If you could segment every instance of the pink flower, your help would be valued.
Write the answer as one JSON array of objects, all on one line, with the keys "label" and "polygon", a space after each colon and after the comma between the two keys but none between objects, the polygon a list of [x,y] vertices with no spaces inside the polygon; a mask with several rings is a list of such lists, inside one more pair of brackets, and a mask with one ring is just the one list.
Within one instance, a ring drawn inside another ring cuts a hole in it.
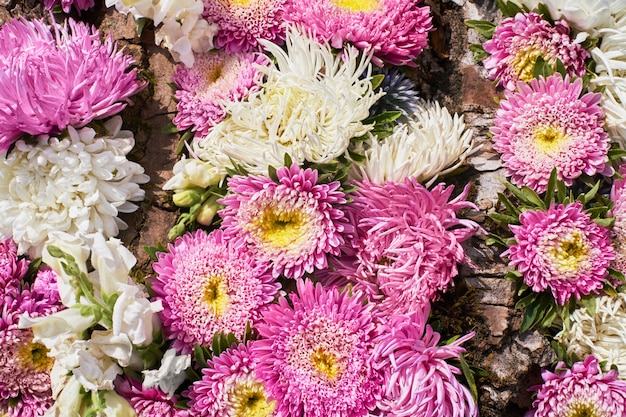
[{"label": "pink flower", "polygon": [[255,373],[256,364],[253,359],[247,346],[241,344],[231,348],[208,361],[206,368],[202,369],[202,379],[193,383],[189,390],[183,394],[189,397],[190,414],[199,417],[218,417],[239,416],[268,417],[275,415],[276,401],[268,399],[264,385],[257,377]]},{"label": "pink flower", "polygon": [[19,291],[20,283],[28,268],[30,262],[26,259],[22,258],[18,258],[17,251],[17,247],[15,243],[12,239],[8,239],[0,242],[0,309],[2,306],[2,300],[4,296],[10,294],[15,297]]},{"label": "pink flower", "polygon": [[126,105],[129,97],[143,88],[145,84],[138,81],[136,69],[131,69],[134,62],[132,58],[116,50],[116,45],[110,36],[102,43],[99,31],[82,23],[78,23],[71,19],[63,26],[54,23],[54,36],[42,20],[14,19],[0,27],[0,137],[0,151],[5,151],[22,135],[57,134],[69,126],[82,127],[95,119],[102,119],[120,112]]},{"label": "pink flower", "polygon": [[157,387],[149,388],[143,388],[141,383],[128,378],[124,378],[116,380],[115,387],[117,392],[129,402],[137,414],[137,417],[189,417],[189,411],[176,407],[177,397],[170,397]]},{"label": "pink flower", "polygon": [[56,6],[60,4],[62,8],[65,13],[69,13],[73,5],[77,11],[87,10],[94,6],[94,0],[44,0],[44,5],[47,10],[52,10]]},{"label": "pink flower", "polygon": [[287,21],[313,33],[320,42],[329,42],[334,48],[342,48],[344,43],[348,42],[367,53],[372,53],[374,64],[381,66],[385,63],[393,65],[416,65],[412,62],[427,46],[428,34],[433,28],[431,23],[430,8],[416,6],[421,1],[409,0],[367,0],[359,2],[320,0],[293,0],[286,3],[285,13]]},{"label": "pink flower", "polygon": [[203,16],[209,21],[217,24],[219,28],[214,40],[215,47],[222,49],[229,53],[236,52],[248,52],[260,50],[259,39],[265,39],[277,44],[282,44],[285,38],[285,26],[283,20],[283,7],[286,0],[239,0],[235,1],[213,0],[203,0],[204,6]]},{"label": "pink flower", "polygon": [[345,209],[356,231],[349,245],[343,246],[344,256],[332,263],[338,273],[357,283],[359,288],[364,288],[372,299],[383,299],[380,308],[388,314],[406,314],[423,309],[453,282],[453,278],[458,274],[457,263],[465,261],[465,252],[461,243],[471,237],[479,226],[474,222],[457,218],[457,213],[462,209],[475,206],[465,199],[469,191],[469,186],[457,197],[450,200],[453,188],[439,184],[430,191],[413,178],[407,178],[404,183],[387,182],[382,186],[368,181],[358,184],[359,188],[351,197],[355,200]]},{"label": "pink flower", "polygon": [[529,82],[533,79],[533,73],[536,61],[540,57],[555,70],[558,59],[562,62],[569,76],[581,76],[585,74],[584,60],[590,57],[588,52],[570,38],[570,30],[565,20],[557,21],[554,26],[543,19],[538,13],[519,13],[513,17],[505,19],[498,25],[492,38],[483,44],[484,50],[491,55],[482,62],[489,73],[489,79],[498,80],[498,85],[503,85],[508,91],[515,91],[518,81]]},{"label": "pink flower", "polygon": [[246,98],[249,92],[258,90],[258,84],[262,76],[259,71],[257,65],[264,65],[268,59],[262,55],[250,53],[238,53],[228,54],[221,51],[199,55],[195,55],[194,67],[188,68],[182,65],[178,66],[172,79],[179,89],[175,94],[177,101],[177,114],[173,121],[179,130],[184,130],[190,128],[199,136],[205,136],[212,127],[223,120],[227,116],[224,107],[226,103],[240,101]]},{"label": "pink flower", "polygon": [[603,375],[599,367],[598,359],[591,355],[585,358],[584,362],[575,362],[571,369],[567,369],[565,363],[559,362],[554,373],[546,370],[541,373],[544,382],[541,386],[533,387],[537,392],[537,396],[533,404],[533,410],[526,415],[530,417],[577,416],[626,416],[626,381],[618,379],[617,371],[612,370]]},{"label": "pink flower", "polygon": [[256,374],[263,381],[271,399],[277,400],[277,414],[283,416],[319,417],[342,416],[348,417],[367,416],[369,410],[373,410],[380,395],[382,376],[370,363],[377,320],[372,312],[373,304],[364,304],[359,292],[352,296],[345,292],[340,294],[337,288],[325,289],[319,284],[315,285],[310,281],[297,280],[297,293],[290,293],[290,301],[281,297],[277,304],[269,304],[263,315],[263,319],[257,326],[261,339],[255,342],[251,348],[253,357],[256,362]]},{"label": "pink flower", "polygon": [[568,186],[582,174],[593,175],[597,173],[612,175],[612,168],[607,164],[608,160],[607,154],[610,147],[609,138],[603,128],[603,110],[599,105],[602,94],[586,93],[579,98],[582,90],[582,81],[578,79],[570,83],[569,77],[562,78],[558,73],[545,79],[532,80],[530,85],[519,83],[519,93],[506,93],[507,99],[500,102],[501,109],[496,112],[495,126],[490,129],[493,134],[494,148],[501,153],[507,176],[511,176],[511,182],[519,186],[527,186],[540,193],[546,190],[551,171],[556,167],[558,176]]},{"label": "pink flower", "polygon": [[608,275],[608,268],[615,255],[607,229],[596,224],[584,210],[580,201],[566,205],[551,206],[547,211],[535,210],[526,210],[520,215],[520,226],[513,225],[509,226],[517,242],[509,247],[503,255],[508,255],[510,262],[523,276],[524,283],[535,292],[541,292],[549,288],[558,304],[563,305],[573,296],[579,299],[584,295],[600,292]]},{"label": "pink flower", "polygon": [[349,229],[344,214],[340,207],[345,201],[343,192],[339,191],[340,183],[318,184],[318,172],[310,169],[301,169],[294,163],[290,168],[284,167],[277,170],[278,183],[264,176],[232,177],[228,183],[231,193],[219,201],[227,207],[219,212],[223,220],[222,226],[226,235],[230,237],[241,236],[254,256],[263,261],[272,263],[274,276],[278,277],[281,273],[290,278],[297,278],[327,266],[326,254],[338,254],[340,245],[344,243],[343,234]]},{"label": "pink flower", "polygon": [[184,353],[190,353],[196,343],[203,346],[210,345],[216,332],[233,333],[238,339],[243,336],[248,320],[253,324],[259,319],[261,307],[273,301],[280,287],[270,274],[266,263],[257,261],[246,252],[245,246],[233,239],[227,240],[220,229],[208,234],[201,230],[180,237],[168,247],[169,252],[158,252],[158,261],[152,265],[157,275],[151,284],[156,298],[162,300],[164,310],[159,313],[162,320],[166,336],[174,340],[173,347]]},{"label": "pink flower", "polygon": [[[623,179],[614,179],[613,185],[611,189],[610,199],[614,204],[612,210],[612,214],[615,219],[611,234],[614,248],[616,253],[616,257],[610,266],[626,275],[626,181]],[[619,168],[619,172],[622,177],[626,175],[626,164],[622,164]]]},{"label": "pink flower", "polygon": [[381,410],[380,417],[478,417],[477,406],[468,388],[459,383],[455,376],[461,373],[459,369],[446,363],[447,359],[457,359],[465,350],[460,345],[472,337],[473,333],[463,336],[449,345],[437,346],[441,336],[426,324],[429,312],[428,306],[424,311],[405,316],[393,316],[380,331],[380,335],[377,339],[373,358],[376,368],[384,371],[385,375],[383,397],[377,408]]}]

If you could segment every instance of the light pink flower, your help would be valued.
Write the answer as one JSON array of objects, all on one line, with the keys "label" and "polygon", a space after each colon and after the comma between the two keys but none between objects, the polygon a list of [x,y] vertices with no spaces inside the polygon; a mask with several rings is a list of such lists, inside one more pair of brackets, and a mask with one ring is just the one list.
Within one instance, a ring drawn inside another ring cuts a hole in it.
[{"label": "light pink flower", "polygon": [[510,262],[523,276],[524,283],[535,292],[541,292],[549,288],[559,305],[563,305],[573,296],[579,299],[584,295],[600,292],[608,275],[608,268],[615,255],[609,236],[608,229],[597,225],[584,210],[580,201],[566,205],[551,206],[547,211],[537,210],[525,210],[520,217],[520,225],[509,225],[516,241],[503,255],[508,255]]},{"label": "light pink flower", "polygon": [[73,6],[77,11],[87,10],[94,6],[95,3],[94,0],[44,0],[44,5],[47,10],[52,10],[55,6],[60,5],[65,13],[69,13],[72,7]]},{"label": "light pink flower", "polygon": [[233,239],[227,239],[219,229],[208,234],[201,229],[181,237],[168,246],[168,252],[158,252],[158,262],[153,263],[153,268],[157,275],[151,284],[156,298],[162,300],[164,310],[159,313],[162,320],[166,336],[174,340],[173,347],[184,353],[190,353],[196,343],[203,346],[210,345],[216,332],[233,333],[238,339],[243,336],[248,320],[253,324],[259,319],[259,309],[266,304],[272,302],[280,287],[270,274],[267,263],[256,260],[247,253],[244,245]]},{"label": "light pink flower", "polygon": [[19,291],[20,282],[27,270],[30,262],[26,259],[22,258],[18,258],[17,251],[17,247],[15,243],[12,239],[8,239],[0,242],[0,309],[2,306],[2,300],[4,296],[11,294],[14,298]]},{"label": "light pink flower", "polygon": [[533,72],[537,58],[541,57],[555,69],[558,58],[563,63],[569,76],[581,76],[585,74],[584,61],[591,55],[579,44],[574,42],[570,37],[570,30],[565,20],[556,21],[554,26],[544,20],[538,13],[519,13],[513,17],[505,19],[497,26],[493,38],[483,44],[484,50],[491,55],[482,62],[489,73],[489,79],[498,80],[498,85],[503,85],[508,91],[515,91],[518,81],[529,82],[533,77]]},{"label": "light pink flower", "polygon": [[569,77],[563,78],[557,73],[545,79],[532,80],[530,85],[519,83],[519,93],[506,93],[507,99],[500,102],[501,108],[496,112],[495,126],[490,129],[493,134],[494,149],[501,153],[507,176],[511,176],[511,182],[519,186],[527,186],[540,193],[545,191],[552,170],[556,167],[558,178],[568,186],[582,174],[593,175],[597,173],[611,175],[613,171],[608,162],[607,154],[610,147],[609,138],[603,128],[603,111],[600,106],[601,94],[587,93],[580,97],[582,90],[582,81],[578,79],[571,83]]},{"label": "light pink flower", "polygon": [[377,319],[372,310],[373,304],[364,304],[360,292],[350,296],[347,292],[339,293],[336,287],[325,289],[319,284],[315,285],[310,281],[297,280],[297,293],[291,293],[288,300],[280,297],[278,304],[270,304],[263,314],[263,319],[257,326],[261,339],[255,342],[251,348],[253,357],[256,362],[256,374],[263,381],[271,399],[277,400],[277,413],[282,416],[321,417],[341,416],[350,417],[368,416],[368,411],[373,410],[380,395],[382,381],[380,372],[374,369],[370,362],[376,330]]},{"label": "light pink flower", "polygon": [[137,417],[189,417],[189,411],[176,407],[176,402],[180,399],[175,396],[171,397],[166,394],[157,387],[147,388],[143,388],[141,383],[128,378],[118,378],[115,383],[116,392],[127,399],[137,414]]},{"label": "light pink flower", "polygon": [[327,266],[326,254],[338,254],[340,245],[344,243],[343,234],[351,228],[347,225],[341,206],[345,203],[344,193],[338,190],[340,185],[337,181],[329,184],[318,184],[318,174],[316,170],[301,169],[294,163],[290,168],[284,167],[277,170],[278,182],[263,176],[236,176],[227,181],[231,193],[219,201],[227,207],[218,213],[223,219],[222,228],[228,237],[242,237],[254,256],[264,261],[272,263],[274,276],[278,277],[281,273],[290,278],[297,278]]},{"label": "light pink flower", "polygon": [[[610,199],[614,204],[611,211],[615,221],[611,230],[611,234],[614,248],[616,253],[616,257],[610,266],[626,275],[626,180],[622,179],[614,179],[610,195]],[[619,168],[619,173],[622,177],[626,176],[626,164],[622,164]]]},{"label": "light pink flower", "polygon": [[612,370],[603,375],[599,367],[598,359],[591,355],[582,362],[575,362],[571,369],[567,369],[565,363],[559,361],[554,373],[546,370],[541,373],[544,382],[541,386],[533,387],[537,392],[537,396],[533,404],[533,409],[526,416],[531,417],[590,416],[608,416],[617,417],[626,415],[626,381],[618,379],[617,371]]},{"label": "light pink flower", "polygon": [[393,65],[407,65],[414,66],[413,60],[427,47],[428,33],[433,29],[429,6],[418,7],[419,0],[367,0],[359,2],[320,0],[293,0],[286,3],[285,17],[287,21],[313,33],[320,42],[328,42],[334,47],[340,49],[347,42],[366,52],[373,54],[372,62],[380,66],[386,63]]}]

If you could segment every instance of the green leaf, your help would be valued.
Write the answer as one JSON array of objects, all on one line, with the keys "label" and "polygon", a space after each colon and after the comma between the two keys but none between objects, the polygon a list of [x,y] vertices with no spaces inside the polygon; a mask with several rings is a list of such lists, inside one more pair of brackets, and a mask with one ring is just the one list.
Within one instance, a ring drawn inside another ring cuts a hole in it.
[{"label": "green leaf", "polygon": [[556,186],[557,178],[557,170],[558,169],[554,168],[551,172],[547,187],[546,193],[544,197],[544,202],[546,207],[549,207],[554,201],[554,195]]},{"label": "green leaf", "polygon": [[543,317],[539,323],[538,323],[540,327],[545,328],[546,328],[550,327],[556,318],[557,316],[557,310],[554,305],[551,305],[545,313],[544,317]]},{"label": "green leaf", "polygon": [[470,368],[465,359],[463,354],[459,354],[458,358],[463,375],[467,382],[469,388],[475,401],[478,402],[478,392],[473,372]]},{"label": "green leaf", "polygon": [[349,155],[351,159],[355,162],[360,163],[364,163],[366,160],[366,156],[359,153],[348,150]]},{"label": "green leaf", "polygon": [[150,246],[143,246],[144,250],[153,261],[158,261],[158,258],[156,254],[159,252],[164,252],[168,251],[163,247],[163,245],[160,241],[157,246],[158,247]]},{"label": "green leaf", "polygon": [[551,15],[549,10],[545,4],[541,3],[540,2],[537,6],[537,12],[542,16],[544,20],[548,21],[551,25],[554,25],[554,21]]},{"label": "green leaf", "polygon": [[556,69],[555,67],[556,72],[560,74],[564,77],[567,75],[567,71],[562,61],[558,58],[557,57],[556,65]]},{"label": "green leaf", "polygon": [[207,362],[211,357],[210,353],[207,349],[196,343],[193,349],[195,362],[202,368],[206,367],[207,363]]},{"label": "green leaf", "polygon": [[538,294],[534,292],[531,292],[531,293],[522,298],[523,299],[518,300],[515,306],[516,309],[526,308],[530,304],[534,303],[538,296]]},{"label": "green leaf", "polygon": [[558,202],[562,204],[564,204],[567,197],[567,189],[563,181],[558,181],[556,182],[557,188]]},{"label": "green leaf", "polygon": [[605,227],[612,227],[615,221],[615,217],[603,218],[597,217],[599,218],[593,218],[592,220],[597,224],[600,226]]},{"label": "green leaf", "polygon": [[467,20],[463,23],[469,28],[476,30],[479,34],[488,39],[492,39],[496,26],[494,23],[484,20]]},{"label": "green leaf", "polygon": [[370,82],[372,86],[372,89],[375,90],[381,85],[385,77],[385,75],[383,74],[377,74],[372,76]]},{"label": "green leaf", "polygon": [[142,17],[136,19],[137,29],[137,33],[138,37],[141,37],[143,31],[147,23],[149,23],[151,19],[150,19]]},{"label": "green leaf", "polygon": [[22,279],[22,280],[27,281],[35,278],[42,263],[42,258],[37,258],[35,259],[29,263],[27,271]]},{"label": "green leaf", "polygon": [[519,223],[519,218],[515,216],[508,215],[496,212],[492,212],[494,213],[489,213],[488,216],[495,221],[503,225],[515,224]]},{"label": "green leaf", "polygon": [[516,282],[520,280],[521,277],[522,279],[522,275],[519,271],[515,270],[511,270],[513,271],[508,271],[504,276],[504,277],[507,281]]},{"label": "green leaf", "polygon": [[268,167],[268,175],[274,182],[278,183],[279,179],[277,174],[277,170],[274,166],[270,165]]},{"label": "green leaf", "polygon": [[626,282],[626,278],[623,273],[617,270],[612,268],[608,268],[609,274],[610,277],[620,281],[622,282]]},{"label": "green leaf", "polygon": [[161,133],[168,134],[174,134],[179,132],[179,129],[171,122],[169,122],[166,126],[162,128]]},{"label": "green leaf", "polygon": [[517,4],[504,0],[497,0],[496,3],[498,8],[502,13],[505,17],[512,17],[516,15],[518,13],[522,13],[523,11]]},{"label": "green leaf", "polygon": [[502,193],[498,193],[498,200],[504,205],[506,209],[510,214],[519,218],[521,214],[521,210],[514,204],[510,201],[510,199],[503,194]]},{"label": "green leaf", "polygon": [[361,122],[364,124],[370,124],[374,123],[379,124],[385,124],[390,123],[396,120],[402,115],[402,111],[388,111],[369,117]]},{"label": "green leaf", "polygon": [[587,311],[591,316],[595,316],[596,312],[597,300],[595,296],[593,295],[588,295],[581,297],[581,302]]},{"label": "green leaf", "polygon": [[584,204],[583,205],[587,204],[589,202],[594,199],[600,187],[600,181],[598,181],[591,190],[586,193],[583,195],[581,194],[578,199],[580,201]]},{"label": "green leaf", "polygon": [[292,159],[288,153],[285,153],[284,158],[284,166],[286,167],[290,167],[294,164],[293,163]]},{"label": "green leaf", "polygon": [[483,47],[482,44],[472,44],[470,45],[469,46],[469,50],[473,53],[473,57],[476,62],[479,62],[485,59],[490,55],[486,52]]},{"label": "green leaf", "polygon": [[180,155],[183,151],[188,141],[192,139],[194,135],[192,131],[190,130],[186,130],[181,136],[178,142],[176,147],[175,152],[176,155]]},{"label": "green leaf", "polygon": [[504,247],[508,246],[505,241],[504,239],[499,236],[494,234],[490,234],[487,238],[485,243],[489,246],[495,245],[496,244],[501,246]]},{"label": "green leaf", "polygon": [[55,258],[65,258],[66,256],[65,252],[64,252],[59,248],[53,245],[48,245],[47,248],[48,251],[51,256]]},{"label": "green leaf", "polygon": [[551,65],[544,60],[542,56],[538,56],[535,62],[533,73],[533,77],[536,78],[542,77],[546,78],[552,75],[554,71]]},{"label": "green leaf", "polygon": [[536,207],[544,209],[546,208],[544,202],[539,197],[535,191],[526,186],[523,186],[521,190],[524,196],[524,199],[532,205]]}]

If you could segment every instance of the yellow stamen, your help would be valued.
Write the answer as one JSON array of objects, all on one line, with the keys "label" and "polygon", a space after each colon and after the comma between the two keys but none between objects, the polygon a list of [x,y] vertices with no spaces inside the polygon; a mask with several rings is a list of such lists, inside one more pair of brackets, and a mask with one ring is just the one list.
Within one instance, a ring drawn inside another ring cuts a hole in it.
[{"label": "yellow stamen", "polygon": [[203,288],[203,292],[204,300],[215,317],[218,317],[225,312],[229,305],[229,299],[227,287],[222,276],[209,276],[205,281]]},{"label": "yellow stamen", "polygon": [[276,401],[272,401],[268,402],[263,386],[259,383],[244,383],[236,386],[234,391],[232,400],[235,412],[234,417],[267,417],[272,415],[276,406]]},{"label": "yellow stamen", "polygon": [[38,372],[50,372],[54,363],[54,359],[49,357],[48,356],[48,349],[43,344],[31,342],[25,344],[18,349],[17,356],[23,368],[32,370]]},{"label": "yellow stamen", "polygon": [[544,154],[551,155],[561,150],[563,143],[569,138],[561,127],[549,125],[548,126],[540,125],[534,128],[533,133],[533,138],[537,148]]},{"label": "yellow stamen", "polygon": [[527,48],[525,49],[520,49],[514,57],[511,63],[511,65],[517,78],[525,82],[530,82],[534,78],[533,75],[536,61],[538,57],[543,55],[539,50],[532,48]]},{"label": "yellow stamen", "polygon": [[336,7],[352,12],[370,12],[376,9],[379,5],[378,0],[332,0],[332,2]]},{"label": "yellow stamen", "polygon": [[575,273],[578,271],[580,263],[587,259],[588,247],[580,231],[574,231],[570,234],[559,241],[558,245],[549,252],[553,262],[558,270],[563,273]]},{"label": "yellow stamen", "polygon": [[599,414],[597,408],[593,406],[594,405],[589,402],[576,401],[572,404],[570,404],[570,409],[564,417],[602,417],[604,416]]},{"label": "yellow stamen", "polygon": [[292,244],[304,236],[304,229],[306,217],[302,212],[296,211],[290,211],[276,212],[272,210],[266,210],[259,216],[252,221],[258,233],[258,237],[264,242],[272,246],[281,248]]},{"label": "yellow stamen", "polygon": [[315,369],[322,375],[326,377],[331,380],[336,380],[340,373],[340,368],[337,357],[333,354],[325,351],[320,346],[311,356],[311,361]]}]

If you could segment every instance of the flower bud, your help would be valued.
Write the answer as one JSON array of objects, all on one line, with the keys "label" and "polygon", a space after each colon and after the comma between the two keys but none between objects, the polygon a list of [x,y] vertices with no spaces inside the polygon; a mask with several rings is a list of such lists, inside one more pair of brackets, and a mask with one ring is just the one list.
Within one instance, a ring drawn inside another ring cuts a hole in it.
[{"label": "flower bud", "polygon": [[217,200],[221,197],[215,196],[211,196],[201,207],[198,213],[196,218],[196,222],[202,225],[207,226],[212,223],[213,219],[220,207],[220,204],[217,203]]},{"label": "flower bud", "polygon": [[181,207],[189,207],[197,203],[201,200],[203,190],[195,187],[191,189],[182,190],[177,192],[173,195],[173,201],[176,206]]}]

